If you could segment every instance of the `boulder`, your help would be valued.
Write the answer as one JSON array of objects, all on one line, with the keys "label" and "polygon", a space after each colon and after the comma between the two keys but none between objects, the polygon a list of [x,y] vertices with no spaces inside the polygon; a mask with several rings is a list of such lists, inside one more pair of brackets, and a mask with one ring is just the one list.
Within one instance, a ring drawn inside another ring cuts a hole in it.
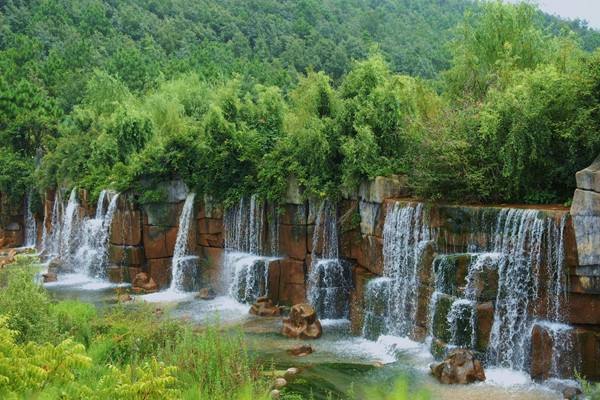
[{"label": "boulder", "polygon": [[265,297],[259,297],[256,301],[256,303],[252,305],[249,311],[251,314],[259,316],[280,316],[280,307],[274,306],[272,302],[269,298]]},{"label": "boulder", "polygon": [[154,280],[145,273],[143,272],[137,274],[133,280],[132,285],[132,289],[137,293],[152,293],[158,291],[158,286]]},{"label": "boulder", "polygon": [[47,272],[42,275],[44,283],[55,282],[57,281],[57,274],[54,272]]},{"label": "boulder", "polygon": [[281,378],[276,378],[274,382],[274,388],[277,389],[281,389],[287,385],[287,382],[285,378],[283,378],[279,377]]},{"label": "boulder", "polygon": [[301,357],[311,354],[315,351],[314,350],[311,345],[299,345],[292,348],[287,351],[290,354],[294,356]]},{"label": "boulder", "polygon": [[281,392],[279,390],[275,389],[271,391],[270,394],[271,399],[275,400],[279,400],[281,397]]},{"label": "boulder", "polygon": [[433,376],[437,378],[440,383],[447,384],[467,384],[479,381],[485,381],[486,377],[480,361],[476,359],[472,351],[465,349],[456,349],[450,353],[446,359],[439,363],[432,363],[430,366]]},{"label": "boulder", "polygon": [[118,302],[122,303],[125,302],[129,302],[133,300],[133,298],[127,293],[123,293],[118,295]]},{"label": "boulder", "polygon": [[570,400],[579,398],[578,396],[582,394],[581,386],[576,381],[572,380],[551,379],[547,381],[546,380],[545,385],[551,389],[556,391],[562,394],[564,399]]},{"label": "boulder", "polygon": [[205,300],[211,300],[215,298],[216,294],[213,289],[209,287],[205,287],[205,288],[200,289],[196,296],[194,296],[198,299]]},{"label": "boulder", "polygon": [[284,375],[284,378],[288,380],[292,379],[294,377],[299,373],[299,369],[294,367],[292,367],[287,369]]},{"label": "boulder", "polygon": [[311,339],[318,339],[322,334],[322,327],[320,322],[317,318],[316,312],[312,306],[305,303],[293,305],[290,311],[289,317],[283,320],[283,325],[282,334],[290,338]]}]

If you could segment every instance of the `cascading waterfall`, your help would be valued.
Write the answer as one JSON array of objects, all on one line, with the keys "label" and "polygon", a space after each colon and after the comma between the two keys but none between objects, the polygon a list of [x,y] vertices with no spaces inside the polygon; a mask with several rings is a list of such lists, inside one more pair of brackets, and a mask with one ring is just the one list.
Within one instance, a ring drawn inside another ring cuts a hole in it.
[{"label": "cascading waterfall", "polygon": [[[94,278],[102,279],[106,279],[106,270],[108,263],[108,246],[111,226],[114,215],[117,209],[119,194],[103,190],[99,197],[94,218],[84,218],[79,227],[79,235],[81,239],[76,250],[75,255],[76,265],[72,265],[72,269],[76,271],[87,275]],[[109,198],[108,207],[103,206]]]},{"label": "cascading waterfall", "polygon": [[[503,254],[507,261],[501,265],[499,271],[499,282],[493,324],[488,352],[488,361],[494,365],[520,370],[526,369],[529,355],[528,347],[531,337],[531,327],[534,319],[540,315],[537,299],[545,294],[547,304],[555,304],[551,313],[556,315],[546,315],[550,322],[555,318],[560,318],[560,300],[556,304],[551,298],[556,293],[564,293],[564,251],[563,246],[564,220],[558,229],[553,219],[539,216],[538,210],[502,209],[498,215],[493,246],[494,252]],[[541,280],[543,265],[547,265],[549,280],[543,289]]]},{"label": "cascading waterfall", "polygon": [[62,223],[60,231],[59,255],[64,264],[70,264],[73,249],[74,229],[74,225],[76,225],[78,216],[77,213],[79,205],[77,198],[77,192],[76,188],[73,188],[70,194],[67,206],[64,211]]},{"label": "cascading waterfall", "polygon": [[30,191],[26,197],[25,208],[25,213],[24,211],[25,219],[25,236],[24,245],[27,247],[35,247],[37,244],[37,223],[35,218],[31,209],[33,196],[33,191]]},{"label": "cascading waterfall", "polygon": [[178,292],[183,292],[186,288],[186,276],[193,273],[197,264],[198,257],[190,255],[189,242],[189,233],[193,218],[193,209],[195,194],[191,193],[186,197],[179,220],[179,226],[172,261],[172,276],[169,291]]},{"label": "cascading waterfall", "polygon": [[311,266],[308,279],[308,299],[321,318],[332,319],[347,318],[349,313],[349,298],[352,285],[350,268],[339,259],[339,248],[337,218],[337,208],[327,201],[323,201],[320,205],[316,218],[312,244],[313,249]]},{"label": "cascading waterfall", "polygon": [[[383,248],[384,266],[383,277],[371,281],[367,284],[365,297],[367,301],[363,329],[363,336],[370,338],[375,338],[381,334],[390,334],[400,336],[407,336],[413,333],[416,320],[418,289],[420,283],[419,272],[421,258],[426,245],[431,240],[431,233],[429,228],[425,223],[423,204],[419,203],[400,204],[396,203],[388,207],[384,227],[384,241]],[[370,301],[373,299],[381,299],[381,302]]]},{"label": "cascading waterfall", "polygon": [[268,295],[268,265],[274,255],[278,252],[277,239],[279,231],[276,210],[274,210],[270,220],[267,219],[267,205],[254,194],[249,200],[242,198],[238,204],[226,210],[224,217],[225,249],[224,262],[224,270],[222,286],[227,289],[230,296],[241,302],[254,302],[257,297]]},{"label": "cascading waterfall", "polygon": [[61,192],[58,188],[55,193],[50,219],[50,225],[48,228],[47,219],[47,215],[45,216],[42,247],[43,245],[44,252],[49,259],[58,255],[60,246],[61,228],[61,219],[63,212],[63,205]]}]

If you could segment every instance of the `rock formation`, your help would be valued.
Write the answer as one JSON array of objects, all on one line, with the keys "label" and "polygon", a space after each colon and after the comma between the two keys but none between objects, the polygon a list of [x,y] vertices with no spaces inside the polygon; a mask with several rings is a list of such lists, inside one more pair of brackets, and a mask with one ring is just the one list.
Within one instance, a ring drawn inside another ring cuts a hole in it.
[{"label": "rock formation", "polygon": [[272,302],[269,298],[265,297],[259,297],[256,301],[256,303],[252,305],[249,311],[251,314],[259,316],[280,316],[280,307],[274,306]]},{"label": "rock formation", "polygon": [[479,381],[485,381],[486,377],[480,361],[476,359],[472,351],[465,349],[458,349],[451,352],[445,360],[439,363],[432,363],[430,366],[432,374],[443,384],[467,384]]},{"label": "rock formation", "polygon": [[145,273],[141,272],[136,275],[132,283],[132,288],[135,293],[152,293],[157,291],[158,287],[154,280]]},{"label": "rock formation", "polygon": [[321,324],[317,317],[316,313],[313,307],[305,303],[293,305],[290,311],[289,317],[283,320],[283,325],[282,334],[290,338],[311,339],[318,339],[322,334],[322,329]]}]

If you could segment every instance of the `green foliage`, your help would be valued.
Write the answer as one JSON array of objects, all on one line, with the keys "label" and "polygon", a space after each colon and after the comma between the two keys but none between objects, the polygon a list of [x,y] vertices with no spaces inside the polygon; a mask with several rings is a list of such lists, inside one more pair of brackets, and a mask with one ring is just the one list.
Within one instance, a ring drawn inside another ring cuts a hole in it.
[{"label": "green foliage", "polygon": [[55,340],[57,331],[56,322],[51,313],[51,306],[48,296],[42,287],[34,282],[34,268],[25,261],[21,263],[17,263],[2,271],[6,283],[0,292],[0,310],[9,317],[5,322],[7,328],[14,332],[13,339],[18,343],[25,343],[31,341],[40,343]]},{"label": "green foliage", "polygon": [[[511,5],[502,2],[432,1],[340,2],[336,0],[285,2],[262,0],[250,3],[237,0],[188,2],[93,1],[12,3],[0,7],[0,191],[17,204],[33,185],[42,190],[67,186],[88,189],[94,198],[102,188],[137,191],[143,204],[162,200],[154,188],[159,182],[180,177],[193,190],[229,205],[255,192],[275,203],[284,197],[289,177],[297,179],[304,197],[335,198],[377,175],[408,174],[415,194],[432,199],[495,202],[564,202],[573,190],[573,172],[592,161],[599,151],[600,85],[598,53],[588,53],[600,40],[600,35],[579,21],[567,22],[545,15],[530,4]],[[35,157],[44,154],[38,168]]]}]

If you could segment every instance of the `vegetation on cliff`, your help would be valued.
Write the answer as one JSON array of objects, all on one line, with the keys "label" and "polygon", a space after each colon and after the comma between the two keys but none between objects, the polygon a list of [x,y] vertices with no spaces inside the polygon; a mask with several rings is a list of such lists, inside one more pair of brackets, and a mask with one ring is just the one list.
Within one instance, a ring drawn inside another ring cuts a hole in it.
[{"label": "vegetation on cliff", "polygon": [[116,3],[93,0],[66,4],[45,1],[5,3],[0,10],[0,190],[18,200],[32,187],[81,186],[97,194],[101,188],[140,189],[143,201],[156,201],[161,195],[151,190],[157,181],[180,176],[193,189],[229,203],[254,192],[275,201],[284,195],[287,176],[296,176],[307,196],[334,197],[377,175],[406,174],[415,194],[430,199],[490,202],[565,202],[573,193],[575,172],[590,163],[600,151],[600,50],[600,34],[577,21],[569,23],[543,15],[531,5],[461,1],[312,2],[241,1],[165,2],[130,0]]}]

